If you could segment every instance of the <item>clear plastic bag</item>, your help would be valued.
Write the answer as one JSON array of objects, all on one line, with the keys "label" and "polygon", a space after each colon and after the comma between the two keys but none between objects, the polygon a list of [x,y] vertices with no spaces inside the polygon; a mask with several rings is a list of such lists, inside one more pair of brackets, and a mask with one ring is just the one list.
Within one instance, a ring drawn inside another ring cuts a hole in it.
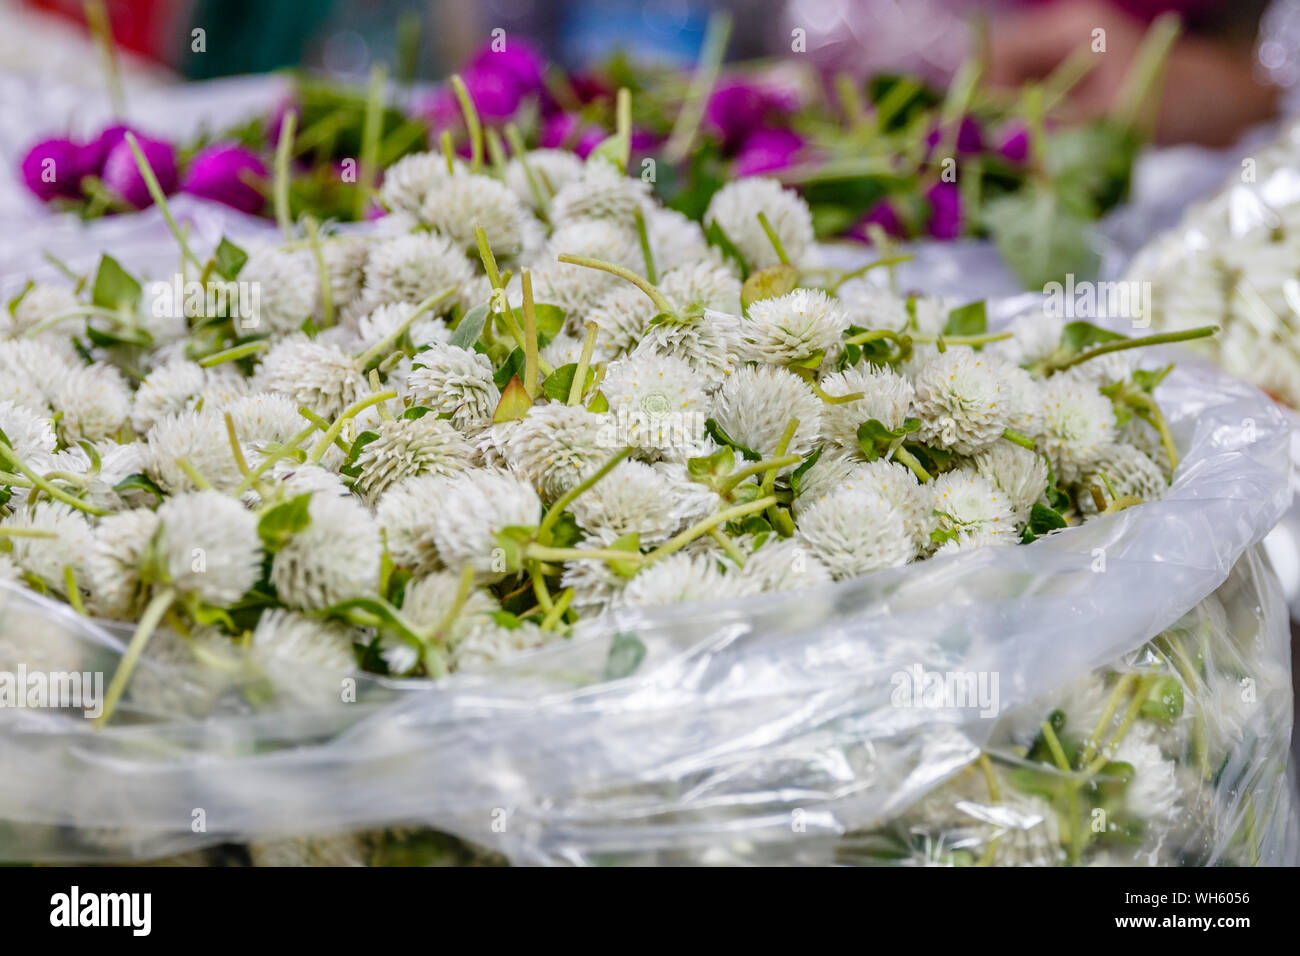
[{"label": "clear plastic bag", "polygon": [[[1020,547],[992,547],[874,574],[822,590],[715,605],[632,611],[579,632],[572,641],[435,683],[259,670],[233,650],[217,654],[159,634],[111,726],[101,730],[68,710],[0,709],[0,861],[107,861],[155,858],[233,842],[250,844],[253,861],[344,862],[686,863],[973,862],[1291,863],[1297,855],[1294,782],[1287,761],[1291,708],[1287,615],[1258,544],[1289,504],[1289,422],[1263,395],[1196,361],[1184,361],[1158,392],[1185,459],[1166,497]],[[0,589],[0,669],[114,671],[124,638],[28,591]],[[1086,755],[1087,735],[1123,681],[1108,735],[1120,750]],[[1093,772],[1056,772],[1042,721],[1079,766],[1107,757]],[[972,698],[924,694],[929,674]],[[1172,779],[1176,814],[1157,802]],[[1078,689],[1091,673],[1101,685],[1088,695]],[[1116,738],[1130,707],[1140,708]]]}]

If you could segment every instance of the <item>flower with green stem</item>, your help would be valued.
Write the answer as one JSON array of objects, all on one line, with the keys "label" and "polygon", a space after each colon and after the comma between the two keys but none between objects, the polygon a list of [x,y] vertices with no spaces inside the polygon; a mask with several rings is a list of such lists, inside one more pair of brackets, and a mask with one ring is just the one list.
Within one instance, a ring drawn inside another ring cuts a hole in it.
[{"label": "flower with green stem", "polygon": [[159,209],[179,246],[183,262],[192,263],[196,270],[202,270],[203,266],[189,246],[184,233],[180,229],[173,216],[162,188],[153,170],[144,154],[134,133],[128,131],[124,136],[151,197]]}]

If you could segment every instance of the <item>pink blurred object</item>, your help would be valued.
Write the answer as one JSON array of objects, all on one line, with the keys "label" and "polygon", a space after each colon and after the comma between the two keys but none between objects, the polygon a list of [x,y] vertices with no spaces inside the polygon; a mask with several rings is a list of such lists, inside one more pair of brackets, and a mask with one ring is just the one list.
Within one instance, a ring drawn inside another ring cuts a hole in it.
[{"label": "pink blurred object", "polygon": [[[124,139],[107,152],[100,176],[106,187],[137,209],[144,208],[152,204],[152,199],[128,142]],[[175,151],[171,144],[164,141],[138,136],[138,141],[142,152],[158,181],[163,193],[169,195],[176,190],[178,177]]]},{"label": "pink blurred object", "polygon": [[266,205],[266,195],[255,183],[268,179],[268,169],[260,157],[251,150],[233,143],[224,143],[208,146],[195,155],[185,175],[182,185],[183,191],[220,202],[246,213],[256,213]]}]

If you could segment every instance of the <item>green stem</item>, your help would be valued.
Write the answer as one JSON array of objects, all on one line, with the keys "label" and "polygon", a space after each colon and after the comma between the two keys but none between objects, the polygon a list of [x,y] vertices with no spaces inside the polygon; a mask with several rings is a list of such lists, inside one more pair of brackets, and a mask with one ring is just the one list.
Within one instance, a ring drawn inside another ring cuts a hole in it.
[{"label": "green stem", "polygon": [[458,74],[452,76],[450,82],[461,109],[471,139],[471,170],[476,173],[481,170],[483,155],[483,133],[479,115],[462,78]]},{"label": "green stem", "polygon": [[708,530],[708,535],[721,546],[730,559],[739,567],[743,568],[746,562],[743,554],[733,540],[717,527]]},{"label": "green stem", "polygon": [[893,459],[909,468],[916,476],[921,483],[928,483],[933,477],[913,455],[900,445],[893,452]]},{"label": "green stem", "polygon": [[1139,338],[1118,340],[1106,343],[1062,361],[1049,363],[1049,372],[1062,371],[1102,355],[1130,349],[1154,345],[1183,342],[1211,336],[1219,331],[1218,326],[1205,326],[1191,329],[1154,334]]},{"label": "green stem", "polygon": [[692,81],[665,148],[665,157],[674,165],[689,157],[704,116],[708,100],[720,73],[732,25],[731,14],[719,11],[711,16]]},{"label": "green stem", "polygon": [[881,267],[889,267],[912,260],[914,257],[911,253],[891,256],[875,260],[867,264],[844,273],[831,285],[830,291],[837,291],[847,282],[862,275],[871,270]]},{"label": "green stem", "polygon": [[525,351],[524,390],[530,399],[535,399],[539,388],[538,371],[538,353],[539,349],[537,323],[530,272],[525,268],[521,273],[522,305],[524,320]]},{"label": "green stem", "polygon": [[486,131],[486,141],[488,154],[495,174],[500,179],[504,179],[506,166],[506,156],[500,135],[496,129],[489,127]]},{"label": "green stem", "polygon": [[719,494],[726,496],[746,479],[752,476],[798,463],[801,459],[801,455],[786,455],[752,463],[726,477],[719,485],[718,490]]},{"label": "green stem", "polygon": [[96,516],[105,516],[109,512],[63,491],[30,469],[7,444],[0,440],[0,459],[24,476],[35,487],[46,493],[52,498],[88,514]]},{"label": "green stem", "polygon": [[455,285],[425,298],[415,309],[398,327],[357,357],[358,366],[363,370],[390,351],[395,343],[405,334],[414,321],[427,312],[453,296],[458,289]]},{"label": "green stem", "polygon": [[289,442],[273,451],[266,453],[261,462],[249,475],[245,477],[234,493],[234,497],[238,497],[251,488],[258,479],[272,468],[276,462],[286,457],[294,451],[300,444],[321,427],[314,423],[312,425],[290,438]]},{"label": "green stem", "polygon": [[199,490],[212,490],[213,486],[186,457],[179,457],[174,460],[176,465],[191,481]]},{"label": "green stem", "polygon": [[1034,441],[1028,437],[1007,427],[1003,432],[1002,437],[1015,444],[1032,451],[1036,450],[1036,445]]},{"label": "green stem", "polygon": [[901,346],[910,346],[912,341],[911,337],[891,330],[869,330],[845,339],[844,345],[860,345],[883,339],[889,339],[895,341]]},{"label": "green stem", "polygon": [[176,596],[175,589],[168,587],[158,592],[151,600],[145,610],[111,681],[106,693],[102,711],[95,721],[95,727],[102,727],[111,717],[132,675],[139,658],[164,615],[171,606]]},{"label": "green stem", "polygon": [[1133,63],[1115,100],[1111,115],[1121,127],[1137,130],[1142,111],[1158,101],[1153,92],[1167,62],[1169,54],[1181,31],[1182,25],[1178,15],[1166,12],[1157,17],[1151,24],[1134,58]]},{"label": "green stem", "polygon": [[645,556],[646,565],[672,554],[699,537],[708,533],[711,529],[721,526],[734,519],[762,511],[778,502],[774,496],[768,496],[754,501],[728,508],[695,524]]},{"label": "green stem", "polygon": [[643,210],[637,206],[634,216],[647,279],[652,284],[658,283],[658,278],[652,250],[649,238]]},{"label": "green stem", "polygon": [[397,393],[394,389],[371,395],[354,403],[346,409],[317,443],[308,459],[312,464],[318,464],[330,446],[340,434],[345,424],[366,408],[397,397]]},{"label": "green stem", "polygon": [[1008,332],[975,335],[932,336],[912,333],[911,337],[914,343],[923,344],[936,344],[941,341],[946,345],[976,346],[994,342],[1008,340],[1013,337],[1013,333]]},{"label": "green stem", "polygon": [[594,350],[594,346],[598,332],[598,325],[594,322],[587,322],[586,331],[582,350],[575,368],[574,378],[565,404],[572,406],[579,404],[584,393],[586,377]]},{"label": "green stem", "polygon": [[546,611],[540,626],[542,630],[547,631],[553,630],[556,624],[562,619],[570,604],[575,594],[574,588],[568,588],[563,592],[550,609]]},{"label": "green stem", "polygon": [[512,152],[520,164],[535,200],[542,218],[549,221],[550,203],[550,197],[542,182],[535,173],[527,157],[528,150],[518,127],[512,123],[508,123],[505,128],[505,133]]},{"label": "green stem", "polygon": [[1084,767],[1093,759],[1104,735],[1106,729],[1113,720],[1121,701],[1137,678],[1136,672],[1129,671],[1124,674],[1117,683],[1111,694],[1095,727],[1085,740],[1080,762]]},{"label": "green stem", "polygon": [[539,527],[536,540],[544,545],[549,543],[551,529],[565,509],[579,496],[592,487],[632,453],[632,448],[627,447],[616,453],[596,470],[562,495],[548,510]]},{"label": "green stem", "polygon": [[254,340],[209,355],[199,360],[197,364],[204,368],[210,368],[228,362],[244,358],[257,353],[268,346],[268,340]]},{"label": "green stem", "polygon": [[788,423],[775,449],[775,460],[769,463],[769,466],[760,486],[760,493],[764,496],[771,495],[780,466],[775,463],[785,457],[789,446],[799,425],[799,418],[792,418]]},{"label": "green stem", "polygon": [[83,602],[73,566],[69,564],[64,566],[63,573],[65,594],[69,603],[78,615],[84,617],[88,616]]},{"label": "green stem", "polygon": [[783,247],[779,237],[767,218],[765,213],[761,211],[757,213],[757,218],[774,249],[780,262],[785,265],[791,264],[787,254]]},{"label": "green stem", "polygon": [[293,143],[297,120],[297,113],[293,110],[288,110],[284,115],[279,133],[274,163],[273,202],[276,219],[282,234],[286,240],[291,239],[293,235],[289,198],[290,166]]},{"label": "green stem", "polygon": [[191,250],[185,237],[174,219],[165,195],[153,170],[142,150],[134,133],[128,131],[124,137],[132,152],[135,161],[152,199],[159,209],[179,245],[183,261],[190,261],[198,271],[202,269],[202,264]]},{"label": "green stem", "polygon": [[529,543],[524,550],[526,559],[550,562],[560,562],[587,559],[595,559],[618,563],[640,563],[646,558],[636,552],[607,549],[583,549],[551,547],[535,543]]},{"label": "green stem", "polygon": [[472,591],[475,579],[475,571],[472,565],[466,565],[462,570],[457,592],[450,606],[436,626],[428,633],[425,643],[433,641],[444,642],[455,621]]},{"label": "green stem", "polygon": [[386,83],[386,67],[382,64],[376,64],[371,71],[363,122],[362,144],[358,175],[359,180],[353,217],[358,221],[364,221],[368,203],[373,194],[375,176],[377,169],[379,145],[383,120],[383,95]]},{"label": "green stem", "polygon": [[598,259],[567,254],[562,254],[557,257],[559,262],[600,270],[617,276],[635,285],[649,297],[655,305],[658,312],[676,316],[676,311],[660,291],[645,278],[623,267]]},{"label": "green stem", "polygon": [[454,142],[452,134],[450,130],[444,130],[440,137],[440,142],[446,164],[448,176],[454,174],[455,170],[455,161]]}]

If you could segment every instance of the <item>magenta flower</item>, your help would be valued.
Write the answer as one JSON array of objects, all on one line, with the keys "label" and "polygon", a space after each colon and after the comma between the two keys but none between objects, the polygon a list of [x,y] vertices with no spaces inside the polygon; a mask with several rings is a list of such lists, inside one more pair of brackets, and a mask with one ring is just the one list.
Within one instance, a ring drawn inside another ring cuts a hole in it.
[{"label": "magenta flower", "polygon": [[906,230],[894,207],[888,199],[881,199],[867,212],[849,232],[849,237],[865,242],[870,242],[870,236],[866,226],[874,224],[880,226],[889,237],[898,238],[905,236]]},{"label": "magenta flower", "polygon": [[1029,132],[1025,124],[1016,121],[1006,125],[1000,133],[997,150],[1008,161],[1015,164],[1024,164],[1029,159]]},{"label": "magenta flower", "polygon": [[928,232],[932,237],[943,240],[951,240],[960,237],[962,225],[962,204],[960,191],[957,184],[939,181],[926,191],[926,198],[931,208],[931,214],[927,227]]},{"label": "magenta flower", "polygon": [[[145,208],[151,204],[152,200],[128,142],[124,139],[110,149],[103,163],[101,177],[106,187],[137,209]],[[137,135],[141,150],[153,171],[163,192],[169,195],[176,190],[178,176],[175,151],[170,143]]]},{"label": "magenta flower", "polygon": [[[967,116],[962,119],[957,132],[955,147],[958,155],[969,155],[979,153],[984,150],[984,142],[982,130],[977,122],[972,118]],[[926,139],[927,147],[927,154],[937,146],[942,138],[942,130],[936,126],[928,134]]]},{"label": "magenta flower", "polygon": [[775,86],[737,79],[719,85],[711,95],[706,108],[706,120],[722,137],[726,146],[733,149],[743,144],[750,134],[759,128],[783,119],[798,106],[796,94]]},{"label": "magenta flower", "polygon": [[43,201],[47,202],[57,197],[75,198],[80,195],[80,181],[86,170],[84,166],[82,147],[69,139],[55,138],[39,142],[30,149],[21,162],[21,171],[25,182],[30,191]]},{"label": "magenta flower", "polygon": [[493,73],[511,82],[520,96],[542,90],[545,60],[538,50],[530,44],[517,38],[510,38],[505,50],[495,51],[490,45],[481,50],[471,62],[470,71],[482,70]]},{"label": "magenta flower", "polygon": [[222,203],[246,213],[257,213],[264,207],[266,200],[265,193],[255,184],[268,178],[268,169],[260,157],[251,150],[233,143],[209,145],[194,156],[182,184],[183,191]]},{"label": "magenta flower", "polygon": [[97,137],[82,147],[82,156],[83,174],[100,174],[105,160],[109,152],[116,146],[123,141],[126,133],[133,131],[131,127],[123,125],[112,125],[102,130]]},{"label": "magenta flower", "polygon": [[749,134],[734,161],[733,166],[734,175],[741,177],[758,175],[788,168],[795,165],[796,157],[805,145],[804,139],[792,130],[772,128],[759,128]]}]

